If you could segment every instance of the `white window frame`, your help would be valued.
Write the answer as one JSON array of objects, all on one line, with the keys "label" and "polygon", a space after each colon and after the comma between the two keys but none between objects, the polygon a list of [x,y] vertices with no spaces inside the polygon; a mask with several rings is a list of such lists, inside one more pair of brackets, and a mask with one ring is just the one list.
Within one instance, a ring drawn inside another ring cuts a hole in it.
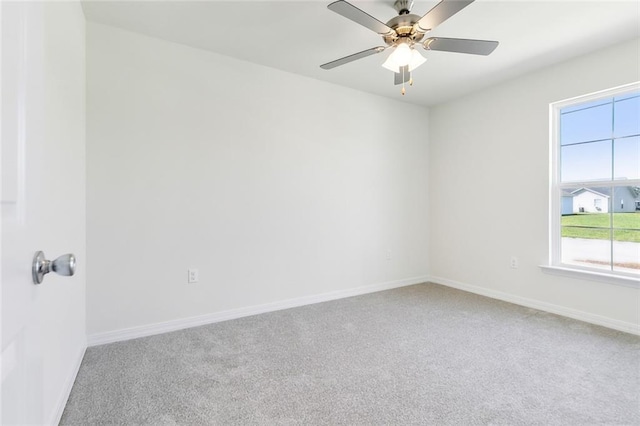
[{"label": "white window frame", "polygon": [[[540,266],[544,272],[566,276],[640,288],[640,279],[639,275],[618,271],[610,271],[578,265],[561,263],[561,210],[562,206],[561,191],[566,188],[560,185],[560,111],[568,106],[597,100],[601,98],[607,98],[619,96],[631,92],[640,91],[640,81],[610,89],[551,103],[549,109],[550,151],[549,230],[549,257],[548,264]],[[623,181],[606,181],[606,186],[640,186],[640,179],[631,179]],[[604,185],[602,181],[584,181],[582,182],[572,182],[571,186],[582,187],[596,187]]]}]

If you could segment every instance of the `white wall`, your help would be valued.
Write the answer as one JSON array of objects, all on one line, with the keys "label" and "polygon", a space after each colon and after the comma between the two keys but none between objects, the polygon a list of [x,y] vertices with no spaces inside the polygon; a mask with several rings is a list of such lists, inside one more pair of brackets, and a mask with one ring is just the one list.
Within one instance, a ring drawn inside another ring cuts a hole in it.
[{"label": "white wall", "polygon": [[[434,281],[446,283],[489,294],[506,296],[512,300],[533,301],[597,318],[618,326],[638,326],[640,293],[637,289],[577,279],[553,276],[542,273],[538,266],[548,261],[549,106],[552,102],[640,80],[640,46],[637,40],[622,44],[530,74],[431,109],[430,113],[429,160],[430,265]],[[520,259],[520,269],[509,269],[509,259],[513,254]]]},{"label": "white wall", "polygon": [[[89,255],[88,330],[90,335],[334,291],[427,275],[427,110],[207,52],[97,24],[87,24],[88,191],[88,251]],[[187,284],[187,267],[199,267],[200,284]]]},{"label": "white wall", "polygon": [[[2,149],[15,143],[14,171],[16,175],[15,199],[2,205],[2,389],[2,414],[0,423],[6,425],[57,424],[64,407],[86,346],[85,299],[86,244],[85,221],[85,21],[79,2],[2,2]],[[76,276],[62,278],[51,272],[37,287],[32,281],[31,262],[36,250],[43,250],[49,260],[70,251],[76,255],[78,262]]]}]

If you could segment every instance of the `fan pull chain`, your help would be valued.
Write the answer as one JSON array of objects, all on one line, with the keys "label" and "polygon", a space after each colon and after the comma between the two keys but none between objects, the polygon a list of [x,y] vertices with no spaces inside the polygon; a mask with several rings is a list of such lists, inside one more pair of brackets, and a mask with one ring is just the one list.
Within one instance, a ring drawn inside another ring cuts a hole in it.
[{"label": "fan pull chain", "polygon": [[405,80],[404,75],[405,69],[406,68],[402,67],[402,88],[401,93],[404,97],[406,91],[405,90]]}]

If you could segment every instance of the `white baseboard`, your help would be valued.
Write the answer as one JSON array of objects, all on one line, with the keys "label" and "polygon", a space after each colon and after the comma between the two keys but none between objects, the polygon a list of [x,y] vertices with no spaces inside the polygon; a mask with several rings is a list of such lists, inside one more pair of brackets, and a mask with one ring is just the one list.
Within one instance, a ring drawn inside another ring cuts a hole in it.
[{"label": "white baseboard", "polygon": [[51,420],[48,424],[53,425],[58,425],[61,419],[69,397],[79,370],[86,351],[86,344],[79,352],[76,358],[75,362],[71,371],[65,382],[63,390],[60,395],[54,411]]},{"label": "white baseboard", "polygon": [[432,276],[429,280],[430,282],[454,288],[488,297],[547,312],[575,319],[597,325],[637,335],[640,335],[640,325],[618,320],[562,306],[523,297],[474,285],[459,282],[445,278]]},{"label": "white baseboard", "polygon": [[405,286],[423,283],[429,280],[427,276],[420,276],[400,280],[369,285],[348,289],[290,299],[203,315],[158,323],[99,333],[88,335],[88,346],[94,346],[148,336],[214,323],[270,312],[333,300],[371,293]]}]

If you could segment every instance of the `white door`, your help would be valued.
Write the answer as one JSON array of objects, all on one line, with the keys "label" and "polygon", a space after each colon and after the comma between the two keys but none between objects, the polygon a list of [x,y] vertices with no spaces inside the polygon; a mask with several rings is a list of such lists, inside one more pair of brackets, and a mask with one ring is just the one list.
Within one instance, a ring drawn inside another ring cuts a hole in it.
[{"label": "white door", "polygon": [[[84,15],[78,2],[2,2],[1,7],[1,121],[2,211],[1,246],[1,367],[2,371],[1,424],[53,424],[58,421],[86,345],[85,322],[85,47]],[[33,285],[31,268],[32,258],[39,249],[51,260],[64,253],[74,253],[77,259],[76,274],[70,278],[49,273],[41,285]]]}]

